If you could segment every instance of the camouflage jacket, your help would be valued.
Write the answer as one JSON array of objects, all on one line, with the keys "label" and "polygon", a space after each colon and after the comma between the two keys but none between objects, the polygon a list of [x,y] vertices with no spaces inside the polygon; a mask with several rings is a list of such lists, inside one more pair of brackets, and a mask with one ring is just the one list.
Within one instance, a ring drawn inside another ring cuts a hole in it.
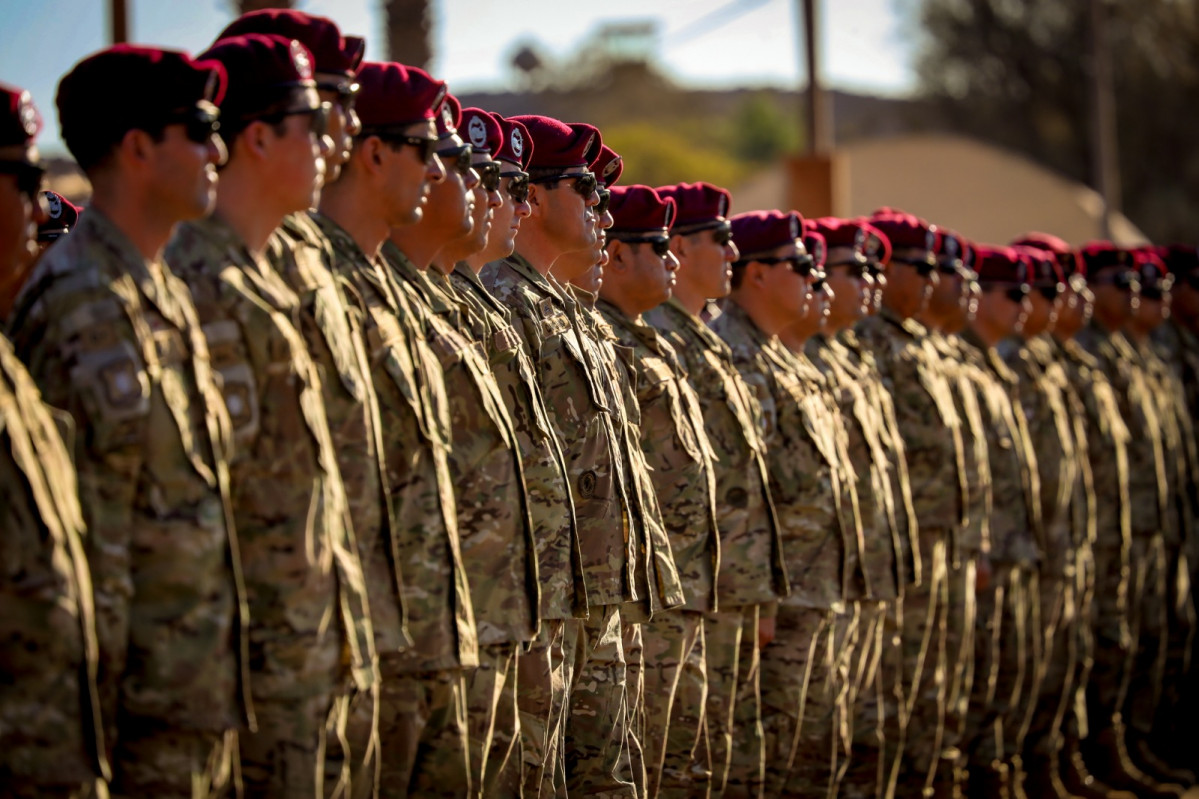
[{"label": "camouflage jacket", "polygon": [[1168,497],[1165,469],[1165,455],[1158,412],[1147,376],[1134,349],[1122,335],[1113,334],[1094,319],[1075,336],[1083,349],[1094,358],[1112,386],[1128,433],[1128,482],[1131,534],[1138,537],[1147,537],[1161,533]]},{"label": "camouflage jacket", "polygon": [[864,546],[862,564],[872,592],[869,599],[888,600],[898,597],[904,582],[903,548],[899,540],[900,531],[893,488],[891,456],[886,441],[888,435],[881,408],[873,402],[879,389],[877,375],[855,363],[845,345],[835,338],[817,334],[807,342],[806,355],[825,377],[834,395],[848,438],[847,450],[856,480]]},{"label": "camouflage jacket", "polygon": [[483,277],[493,295],[510,310],[516,329],[532,358],[552,424],[561,441],[568,468],[577,517],[578,535],[589,606],[618,604],[647,598],[637,593],[639,553],[634,536],[629,535],[629,508],[616,424],[617,414],[609,382],[594,358],[594,351],[585,348],[585,333],[579,330],[573,301],[517,254],[497,263]]},{"label": "camouflage jacket", "polygon": [[248,614],[239,547],[231,512],[228,461],[231,427],[190,293],[162,262],[147,262],[103,212],[93,207],[72,233],[39,263],[14,313],[13,343],[50,405],[69,410],[77,430],[74,449],[95,599],[101,706],[109,745],[120,705],[122,715],[217,732],[253,719],[249,690]]},{"label": "camouflage jacket", "polygon": [[831,407],[823,377],[811,364],[788,353],[776,337],[768,336],[758,328],[740,306],[730,301],[711,327],[729,345],[733,360],[746,383],[754,390],[760,404],[770,473],[770,486],[777,510],[792,593],[783,603],[813,607],[836,607],[863,587],[853,582],[860,577],[860,523],[857,518],[855,479],[848,473],[849,461],[843,448],[844,428],[835,409]]},{"label": "camouflage jacket", "polygon": [[721,609],[776,601],[790,593],[777,517],[770,489],[758,404],[733,362],[728,345],[701,321],[672,299],[644,317],[658,328],[677,353],[700,403],[706,434],[715,453],[713,464],[716,481],[716,510],[720,541],[720,566],[715,585]]},{"label": "camouflage jacket", "polygon": [[1066,342],[1055,341],[1058,356],[1081,407],[1080,419],[1081,429],[1075,440],[1086,440],[1087,468],[1094,498],[1094,512],[1084,523],[1094,549],[1115,553],[1114,559],[1121,564],[1117,601],[1122,608],[1126,604],[1130,574],[1129,561],[1131,553],[1131,502],[1129,494],[1129,470],[1128,449],[1130,434],[1122,416],[1118,399],[1098,360],[1089,353],[1075,339]]},{"label": "camouflage jacket", "polygon": [[448,453],[464,564],[470,584],[480,645],[529,641],[537,634],[539,597],[536,557],[522,465],[512,421],[502,400],[483,345],[462,334],[462,316],[447,278],[433,268],[423,274],[394,244],[385,243],[382,255],[413,307],[418,307],[425,337],[441,361],[451,417],[452,445]]},{"label": "camouflage jacket", "polygon": [[[299,300],[265,258],[250,253],[227,222],[213,217],[178,225],[164,257],[191,292],[233,424],[234,448],[230,463],[234,515],[242,545],[252,615],[251,644],[255,657],[272,661],[273,675],[264,679],[296,679],[310,674],[314,688],[338,677],[343,647],[348,648],[354,678],[361,687],[375,682],[377,667],[367,594],[347,502],[321,395],[321,378],[293,321],[299,313]],[[339,642],[325,632],[328,618],[339,614],[346,640]],[[290,644],[280,646],[281,634]]]},{"label": "camouflage jacket", "polygon": [[931,556],[933,541],[946,540],[951,558],[956,560],[959,553],[959,535],[968,524],[969,488],[961,421],[955,405],[946,364],[927,337],[927,330],[914,319],[902,319],[885,307],[873,316],[859,322],[857,333],[864,349],[870,352],[878,366],[880,375],[893,400],[897,429],[903,440],[914,509],[919,526],[918,535],[909,537],[920,545],[912,557],[923,565]]},{"label": "camouflage jacket", "polygon": [[1027,428],[1025,413],[1020,403],[1018,377],[1006,364],[996,348],[988,346],[970,330],[961,335],[963,351],[974,368],[969,373],[976,381],[987,439],[994,509],[1001,509],[992,515],[989,526],[991,541],[990,560],[999,566],[1018,565],[1032,568],[1042,557],[1041,492],[1035,452]]},{"label": "camouflage jacket", "polygon": [[617,438],[625,473],[625,492],[629,502],[629,533],[637,543],[642,568],[635,573],[637,593],[643,597],[637,604],[622,609],[622,621],[639,622],[648,620],[655,611],[682,606],[685,601],[684,587],[675,563],[671,544],[646,455],[640,446],[641,412],[634,384],[633,349],[620,342],[613,329],[596,308],[598,296],[573,285],[563,287],[552,275],[549,280],[566,296],[575,301],[567,306],[568,314],[581,331],[584,347],[593,353],[592,362],[596,364],[612,397]]},{"label": "camouflage jacket", "polygon": [[929,331],[929,339],[946,365],[946,372],[958,415],[963,423],[961,427],[964,461],[967,479],[967,521],[960,536],[960,551],[963,556],[973,557],[990,551],[990,519],[992,515],[993,501],[988,446],[979,390],[980,380],[978,370],[986,368],[979,356],[971,357],[971,351],[958,336],[950,336],[937,331]]},{"label": "camouflage jacket", "polygon": [[300,311],[295,322],[322,377],[322,396],[343,482],[368,593],[377,651],[395,652],[409,645],[399,563],[388,557],[388,543],[394,523],[386,497],[390,494],[382,452],[382,425],[363,334],[365,310],[358,295],[346,279],[334,273],[332,246],[308,212],[288,216],[272,236],[267,251],[267,258],[299,298]]},{"label": "camouflage jacket", "polygon": [[922,579],[917,540],[919,528],[914,508],[903,438],[899,431],[893,398],[883,382],[874,355],[863,347],[855,330],[849,329],[840,332],[836,338],[844,358],[843,363],[858,379],[867,394],[870,404],[879,411],[882,426],[880,430],[883,445],[888,453],[891,492],[896,504],[892,534],[893,543],[899,556],[897,567],[902,569],[900,585],[921,583]]},{"label": "camouflage jacket", "polygon": [[0,651],[0,748],[5,754],[0,776],[21,785],[82,785],[101,775],[110,778],[97,686],[99,659],[93,589],[85,551],[86,535],[71,455],[28,372],[17,359],[7,338],[0,335],[0,552],[0,637],[6,644]]},{"label": "camouflage jacket", "polygon": [[1191,415],[1186,406],[1185,393],[1181,382],[1167,362],[1165,353],[1151,341],[1136,342],[1126,336],[1129,345],[1138,353],[1150,390],[1150,396],[1155,400],[1161,431],[1166,482],[1167,500],[1162,526],[1166,542],[1176,547],[1193,539],[1194,510],[1190,487],[1196,474],[1193,425]]},{"label": "camouflage jacket", "polygon": [[686,374],[673,347],[644,319],[631,319],[612,304],[601,300],[597,307],[621,344],[631,350],[631,370],[640,416],[640,447],[649,465],[649,472],[686,599],[684,609],[700,611],[717,610],[716,578],[720,562],[720,545],[716,520],[714,454],[705,430],[698,397],[686,380]]},{"label": "camouflage jacket", "polygon": [[[1185,504],[1181,511],[1190,515],[1192,526],[1199,515],[1199,425],[1195,422],[1199,413],[1199,338],[1171,318],[1153,331],[1154,349],[1164,364],[1170,369],[1174,395],[1173,403],[1183,438],[1183,448],[1186,455],[1188,477],[1183,484],[1182,494]],[[1183,536],[1190,535],[1190,540],[1199,546],[1192,532],[1184,531]],[[1197,553],[1192,552],[1190,556],[1194,559]]]},{"label": "camouflage jacket", "polygon": [[1055,360],[1050,343],[1042,337],[1028,339],[1012,338],[1000,343],[998,348],[1005,361],[1017,376],[1020,402],[1036,457],[1040,488],[1040,507],[1044,534],[1041,567],[1042,573],[1058,577],[1073,573],[1076,542],[1071,507],[1081,477],[1078,466],[1079,458],[1075,445],[1067,393],[1067,382],[1063,369]]},{"label": "camouflage jacket", "polygon": [[484,347],[494,376],[514,427],[518,448],[522,455],[540,586],[540,618],[558,619],[586,615],[586,595],[573,501],[566,464],[558,437],[552,427],[531,360],[523,342],[510,323],[508,310],[485,288],[477,274],[460,263],[449,278],[455,288],[463,323],[462,332]]},{"label": "camouflage jacket", "polygon": [[315,214],[314,219],[333,247],[335,273],[351,283],[364,311],[362,327],[382,420],[382,447],[387,470],[390,512],[394,523],[385,554],[403,575],[403,595],[412,647],[389,656],[386,672],[417,672],[472,667],[478,664],[478,644],[473,605],[461,550],[448,452],[451,445],[450,412],[439,360],[422,333],[419,316],[379,256],[367,256],[347,232],[327,217]]}]

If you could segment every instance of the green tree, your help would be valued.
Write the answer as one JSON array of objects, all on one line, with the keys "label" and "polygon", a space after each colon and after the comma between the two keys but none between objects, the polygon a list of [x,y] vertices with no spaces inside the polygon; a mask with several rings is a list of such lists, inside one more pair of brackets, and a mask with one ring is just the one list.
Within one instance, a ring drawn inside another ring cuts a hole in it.
[{"label": "green tree", "polygon": [[[1092,184],[1090,125],[1091,30],[1088,3],[1035,0],[923,0],[920,15],[925,38],[917,66],[922,92],[940,111],[942,125],[1022,152],[1074,178]],[[1154,240],[1199,241],[1199,151],[1191,142],[1199,119],[1199,6],[1188,0],[1141,0],[1135,3],[1109,3],[1107,8],[1114,80],[1123,211]]]},{"label": "green tree", "polygon": [[732,143],[737,156],[744,160],[756,163],[768,163],[776,160],[785,153],[798,150],[799,132],[793,114],[785,114],[779,107],[777,93],[757,92],[743,102],[736,115]]}]

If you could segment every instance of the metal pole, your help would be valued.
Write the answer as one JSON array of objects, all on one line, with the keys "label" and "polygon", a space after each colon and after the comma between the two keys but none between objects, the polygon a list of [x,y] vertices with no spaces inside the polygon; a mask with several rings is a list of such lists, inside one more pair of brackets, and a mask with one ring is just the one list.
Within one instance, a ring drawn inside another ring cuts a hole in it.
[{"label": "metal pole", "polygon": [[820,77],[816,0],[801,0],[802,8],[803,39],[805,43],[806,71],[808,78],[807,109],[807,149],[809,155],[825,154],[831,150],[833,142],[832,120],[827,97],[823,89]]},{"label": "metal pole", "polygon": [[128,42],[128,12],[126,0],[111,0],[110,9],[110,38],[112,44],[119,44]]},{"label": "metal pole", "polygon": [[1091,116],[1092,167],[1094,186],[1103,199],[1102,235],[1110,240],[1112,216],[1121,210],[1121,193],[1114,91],[1110,49],[1107,32],[1107,10],[1105,0],[1090,0],[1092,102]]}]

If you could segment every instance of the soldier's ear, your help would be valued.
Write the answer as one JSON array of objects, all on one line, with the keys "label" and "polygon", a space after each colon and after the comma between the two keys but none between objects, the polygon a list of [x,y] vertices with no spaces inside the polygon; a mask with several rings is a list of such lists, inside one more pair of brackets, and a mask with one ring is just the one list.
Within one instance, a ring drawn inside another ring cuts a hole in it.
[{"label": "soldier's ear", "polygon": [[679,234],[675,234],[670,237],[669,247],[672,253],[674,253],[680,262],[687,256],[689,249],[689,242],[686,236]]},{"label": "soldier's ear", "polygon": [[607,243],[606,248],[609,258],[608,263],[604,268],[622,272],[626,270],[628,265],[627,263],[631,250],[627,244],[617,239],[612,239]]}]

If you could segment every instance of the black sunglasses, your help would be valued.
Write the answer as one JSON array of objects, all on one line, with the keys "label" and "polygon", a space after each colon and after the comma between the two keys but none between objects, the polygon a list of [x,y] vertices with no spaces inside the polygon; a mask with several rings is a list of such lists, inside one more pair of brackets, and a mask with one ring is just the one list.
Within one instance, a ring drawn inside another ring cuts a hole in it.
[{"label": "black sunglasses", "polygon": [[500,186],[501,166],[497,161],[476,162],[472,165],[478,174],[480,179],[480,183],[487,192],[497,192]]},{"label": "black sunglasses", "polygon": [[1122,290],[1140,290],[1140,282],[1135,273],[1130,270],[1123,270],[1121,271],[1107,274],[1090,279],[1088,282],[1094,285],[1112,285]]},{"label": "black sunglasses", "polygon": [[782,263],[787,264],[790,270],[801,276],[808,276],[815,270],[815,260],[808,254],[795,254],[790,256],[776,257],[756,257],[744,260],[739,263],[746,264],[753,261],[772,265]]},{"label": "black sunglasses", "polygon": [[650,244],[655,255],[660,258],[664,258],[668,256],[670,252],[669,243],[669,237],[665,236],[644,236],[640,237],[616,235],[609,233],[610,238],[624,243],[633,244],[646,243]]},{"label": "black sunglasses", "polygon": [[893,257],[890,259],[894,263],[899,263],[914,267],[921,276],[926,277],[938,268],[937,264],[930,264],[927,260],[914,258]]},{"label": "black sunglasses", "polygon": [[215,134],[219,131],[219,112],[215,108],[209,109],[197,106],[167,117],[166,124],[183,124],[185,137],[190,141],[197,144],[204,144]]},{"label": "black sunglasses", "polygon": [[564,180],[573,180],[572,186],[573,190],[585,199],[597,191],[598,183],[596,176],[590,172],[581,172],[579,173],[565,173],[534,177],[530,177],[530,183],[547,184],[556,184],[546,188],[557,188],[557,183]]},{"label": "black sunglasses", "polygon": [[1058,285],[1052,286],[1043,286],[1037,287],[1038,293],[1047,300],[1051,302],[1056,300],[1060,292]]},{"label": "black sunglasses", "polygon": [[466,144],[438,151],[437,154],[447,168],[451,167],[461,174],[466,175],[472,168],[472,149],[470,145]]},{"label": "black sunglasses", "polygon": [[866,265],[856,261],[845,261],[837,263],[826,263],[825,266],[826,271],[836,268],[845,268],[847,277],[858,279],[863,278],[868,268]]},{"label": "black sunglasses", "polygon": [[426,165],[430,164],[435,154],[439,139],[432,137],[413,136],[385,129],[365,130],[360,134],[360,138],[376,137],[393,148],[404,146],[410,146],[416,149],[419,159]]},{"label": "black sunglasses", "polygon": [[529,195],[529,177],[528,173],[521,171],[500,172],[500,177],[509,179],[506,191],[511,198],[516,204],[527,202]]},{"label": "black sunglasses", "polygon": [[295,116],[309,116],[310,133],[318,138],[324,136],[328,129],[332,107],[330,103],[324,102],[315,107],[305,107],[293,109],[286,109],[251,118],[271,124],[278,124],[288,117]]},{"label": "black sunglasses", "polygon": [[595,207],[595,212],[597,216],[602,216],[608,209],[610,203],[611,195],[610,191],[605,188],[598,188],[599,202]]},{"label": "black sunglasses", "polygon": [[38,202],[38,195],[42,188],[45,170],[42,166],[25,161],[3,160],[0,164],[0,174],[10,174],[15,176],[18,191],[27,196],[33,201]]},{"label": "black sunglasses", "polygon": [[1029,286],[1023,284],[1005,290],[1004,295],[1011,302],[1019,304],[1023,302],[1029,293]]},{"label": "black sunglasses", "polygon": [[356,101],[360,88],[359,84],[351,82],[317,82],[316,88],[321,91],[329,91],[337,94],[337,103],[347,114],[351,111]]},{"label": "black sunglasses", "polygon": [[716,245],[725,246],[729,244],[733,238],[731,227],[723,226],[712,231],[712,240]]}]

